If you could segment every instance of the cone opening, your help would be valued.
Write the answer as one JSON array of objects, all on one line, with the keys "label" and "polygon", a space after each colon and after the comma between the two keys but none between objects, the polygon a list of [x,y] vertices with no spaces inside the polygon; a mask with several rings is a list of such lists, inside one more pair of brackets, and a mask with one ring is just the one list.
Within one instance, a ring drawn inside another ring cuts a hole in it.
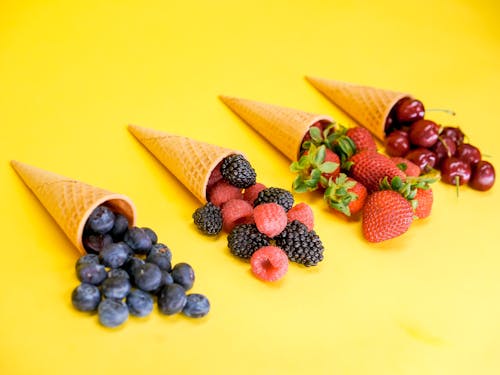
[{"label": "cone opening", "polygon": [[240,152],[236,151],[229,151],[226,153],[224,153],[214,160],[213,160],[208,169],[204,180],[202,185],[202,189],[201,196],[205,198],[202,201],[202,203],[205,204],[209,201],[209,192],[210,188],[209,184],[213,173],[226,157],[233,155],[241,155],[248,160],[244,154]]},{"label": "cone opening", "polygon": [[306,141],[309,134],[309,131],[311,127],[318,123],[322,126],[331,125],[334,121],[331,117],[324,115],[319,115],[315,117],[308,123],[307,129],[300,140],[295,158],[293,161],[299,160],[302,153],[302,144]]},{"label": "cone opening", "polygon": [[393,100],[387,107],[383,115],[383,133],[386,137],[387,136],[391,129],[391,125],[387,121],[389,117],[393,112],[397,104],[403,100],[408,99],[413,99],[413,97],[409,95],[403,94],[393,99],[395,100]]},{"label": "cone opening", "polygon": [[125,216],[129,222],[129,226],[135,226],[136,210],[134,205],[130,198],[120,194],[110,194],[97,200],[90,206],[82,217],[78,229],[77,237],[79,242],[77,244],[78,250],[83,254],[87,253],[83,245],[83,234],[86,223],[91,214],[98,206],[103,205],[107,206],[113,211],[121,214]]}]

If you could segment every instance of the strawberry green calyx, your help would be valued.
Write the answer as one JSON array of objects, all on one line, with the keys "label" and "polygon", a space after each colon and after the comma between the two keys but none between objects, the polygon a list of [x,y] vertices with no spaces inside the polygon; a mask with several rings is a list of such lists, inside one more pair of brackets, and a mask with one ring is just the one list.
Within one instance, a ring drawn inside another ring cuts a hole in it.
[{"label": "strawberry green calyx", "polygon": [[317,147],[324,145],[328,148],[333,150],[333,144],[335,143],[338,136],[337,130],[339,125],[335,122],[326,125],[322,130],[314,126],[309,129],[309,139],[302,144],[302,150],[308,150],[312,144]]},{"label": "strawberry green calyx", "polygon": [[292,163],[290,166],[291,171],[298,174],[292,185],[293,191],[300,193],[316,190],[320,183],[326,186],[328,182],[323,174],[333,173],[338,167],[338,163],[327,161],[325,161],[326,153],[326,146],[322,145],[318,147],[311,143],[308,150],[302,155],[298,161]]},{"label": "strawberry green calyx", "polygon": [[351,216],[351,211],[349,207],[350,203],[358,199],[358,194],[357,194],[350,190],[355,186],[357,182],[353,180],[348,179],[347,175],[341,172],[334,182],[330,179],[327,187],[324,193],[324,199],[330,207],[342,213],[347,216]]}]

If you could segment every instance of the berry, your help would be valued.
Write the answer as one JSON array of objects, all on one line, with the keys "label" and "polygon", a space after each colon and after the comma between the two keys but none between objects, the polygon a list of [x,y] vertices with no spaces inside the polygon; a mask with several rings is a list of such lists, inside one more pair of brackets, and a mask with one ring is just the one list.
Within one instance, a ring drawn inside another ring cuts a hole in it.
[{"label": "berry", "polygon": [[406,174],[406,176],[417,177],[420,175],[421,171],[420,167],[414,163],[407,159],[402,157],[391,157],[391,159],[396,165],[396,166]]},{"label": "berry", "polygon": [[326,187],[330,179],[336,177],[340,171],[340,160],[338,155],[324,145],[317,147],[312,143],[302,155],[298,161],[292,163],[290,166],[290,171],[297,173],[297,176],[292,185],[294,191],[299,192],[303,192],[316,190],[321,186]]},{"label": "berry", "polygon": [[366,128],[357,126],[357,127],[350,128],[346,131],[346,135],[353,141],[356,147],[356,152],[360,152],[364,150],[377,151],[377,146],[374,139],[372,135]]},{"label": "berry", "polygon": [[250,203],[245,200],[241,199],[232,199],[223,204],[222,210],[223,228],[228,234],[236,225],[243,223],[248,220],[248,218],[252,216],[254,209]]},{"label": "berry", "polygon": [[275,187],[270,187],[263,190],[258,194],[257,198],[254,203],[254,208],[260,204],[267,203],[276,203],[280,205],[287,211],[291,209],[294,204],[294,199],[292,194],[288,191],[284,189]]},{"label": "berry", "polygon": [[314,215],[312,210],[310,206],[303,202],[301,202],[292,207],[287,213],[287,223],[297,220],[306,225],[309,231],[313,230],[314,226]]},{"label": "berry", "polygon": [[152,242],[150,237],[144,229],[137,227],[132,227],[125,233],[124,238],[124,242],[132,249],[134,253],[139,254],[147,254],[150,250],[152,246]]},{"label": "berry", "polygon": [[232,185],[241,188],[246,188],[251,186],[256,183],[256,175],[255,171],[248,161],[241,155],[237,154],[235,155],[231,155],[225,158],[222,162],[220,169],[222,175],[224,179]]},{"label": "berry", "polygon": [[88,264],[98,264],[100,263],[99,256],[96,254],[85,254],[79,258],[75,264],[75,270],[77,270],[80,266]]},{"label": "berry", "polygon": [[433,193],[432,188],[424,189],[416,188],[416,194],[414,200],[416,201],[415,216],[420,219],[425,218],[429,216],[431,212],[433,203]]},{"label": "berry", "polygon": [[109,277],[102,283],[101,288],[103,295],[108,298],[121,299],[125,298],[129,293],[131,289],[131,285],[129,279],[125,277]]},{"label": "berry", "polygon": [[87,224],[94,233],[104,234],[108,232],[113,228],[114,224],[115,216],[113,212],[108,207],[101,205],[94,209],[87,220]]},{"label": "berry", "polygon": [[133,252],[127,244],[123,242],[116,242],[118,243],[113,243],[103,248],[99,255],[102,263],[104,266],[112,268],[117,268],[121,267],[125,264],[129,257],[133,255]]},{"label": "berry", "polygon": [[250,260],[252,273],[261,280],[270,282],[279,280],[285,275],[288,269],[288,256],[283,250],[275,246],[268,246],[258,249],[252,256]]},{"label": "berry", "polygon": [[114,225],[110,232],[110,234],[115,241],[120,241],[124,238],[123,237],[129,226],[129,224],[128,220],[124,215],[117,213],[115,213],[115,220]]},{"label": "berry", "polygon": [[210,191],[208,195],[209,197],[209,201],[215,205],[219,207],[223,205],[223,204],[231,199],[242,199],[242,193],[241,189],[232,185],[225,181],[221,181],[215,185]]},{"label": "berry", "polygon": [[170,272],[171,266],[172,254],[170,250],[166,245],[160,244],[155,244],[146,258],[146,262],[155,264],[161,269],[159,270]]},{"label": "berry", "polygon": [[313,266],[323,260],[323,255],[324,247],[318,235],[313,231],[308,231],[307,226],[296,220],[288,224],[285,228],[275,239],[276,246],[277,246],[284,250],[290,260],[307,266]]},{"label": "berry", "polygon": [[178,263],[172,268],[171,275],[175,283],[181,285],[186,291],[192,288],[195,280],[195,276],[193,268],[189,264],[185,263]]},{"label": "berry", "polygon": [[106,279],[107,275],[106,269],[105,269],[104,265],[92,263],[88,263],[80,265],[77,269],[77,278],[83,283],[87,283],[95,285],[99,285]]},{"label": "berry", "polygon": [[482,158],[481,153],[478,148],[472,145],[467,143],[464,143],[457,147],[455,156],[459,159],[460,159],[467,163],[471,167],[478,163],[481,159]]},{"label": "berry", "polygon": [[335,181],[330,181],[330,183],[324,194],[324,198],[330,208],[334,209],[348,217],[355,216],[363,208],[367,195],[367,190],[362,184],[342,173],[341,173]]},{"label": "berry", "polygon": [[127,273],[125,269],[119,268],[113,268],[108,271],[107,276],[108,278],[117,277],[123,277],[129,279],[130,279],[130,275]]},{"label": "berry", "polygon": [[270,245],[270,239],[265,235],[259,232],[255,224],[243,224],[235,227],[230,233],[227,238],[229,248],[232,254],[245,259],[249,259],[258,248]]},{"label": "berry", "polygon": [[143,231],[147,234],[151,241],[152,245],[156,244],[158,240],[157,234],[151,229],[146,227],[142,227]]},{"label": "berry", "polygon": [[394,130],[386,137],[385,142],[385,149],[386,153],[390,156],[404,156],[410,149],[410,143],[408,133],[404,131],[400,130]]},{"label": "berry", "polygon": [[416,121],[424,118],[425,114],[425,109],[423,104],[421,101],[407,97],[400,100],[396,105],[394,109],[394,115],[397,122],[402,123],[408,123]]},{"label": "berry", "polygon": [[490,189],[493,185],[495,181],[495,171],[493,165],[487,161],[481,159],[473,168],[472,175],[469,181],[469,185],[474,189],[482,191],[486,191]]},{"label": "berry", "polygon": [[286,227],[287,223],[287,214],[282,206],[276,203],[263,203],[254,208],[254,219],[258,230],[262,233],[271,238],[272,238],[279,234]]},{"label": "berry", "polygon": [[147,292],[152,291],[158,288],[161,284],[162,276],[160,268],[155,264],[146,262],[137,266],[133,268],[132,274],[132,278],[136,286],[142,290]]},{"label": "berry", "polygon": [[207,191],[211,190],[213,186],[214,186],[223,179],[220,169],[220,164],[222,163],[219,163],[214,169],[211,173],[209,179],[207,183]]},{"label": "berry", "polygon": [[172,315],[181,312],[186,304],[187,300],[185,289],[181,286],[175,283],[167,285],[162,288],[159,294],[157,299],[158,307],[160,312],[166,315]]},{"label": "berry", "polygon": [[266,188],[265,184],[260,183],[256,183],[250,187],[245,189],[243,196],[243,199],[247,201],[251,204],[253,205],[255,200],[260,192]]},{"label": "berry", "polygon": [[125,322],[128,318],[128,309],[125,303],[119,300],[111,299],[108,298],[101,301],[98,306],[98,313],[99,321],[102,325],[107,327],[112,328],[119,326]]},{"label": "berry", "polygon": [[72,303],[75,308],[80,311],[87,312],[91,312],[96,310],[98,305],[101,300],[101,295],[98,287],[94,285],[86,283],[82,283],[73,290],[71,297]]},{"label": "berry", "polygon": [[154,301],[150,294],[139,289],[133,289],[128,295],[126,299],[126,304],[128,308],[130,315],[138,317],[144,317],[150,314],[153,309]]},{"label": "berry", "polygon": [[455,157],[450,157],[445,159],[444,159],[441,165],[441,180],[446,183],[457,186],[460,185],[467,184],[470,179],[471,175],[471,167],[464,161]]},{"label": "berry", "polygon": [[89,253],[98,253],[106,246],[112,243],[113,239],[111,235],[107,234],[97,234],[92,233],[88,234],[84,234],[82,240],[85,250]]},{"label": "berry", "polygon": [[186,296],[186,302],[182,310],[182,313],[187,316],[193,318],[200,318],[207,315],[210,309],[210,305],[209,301],[205,295],[195,293],[194,294],[190,294]]},{"label": "berry", "polygon": [[433,146],[437,142],[439,134],[439,126],[434,122],[429,120],[421,119],[412,123],[410,127],[409,134],[409,139],[411,144],[415,146],[420,147],[428,148]]},{"label": "berry", "polygon": [[194,223],[199,230],[204,234],[209,235],[215,235],[219,234],[222,229],[223,220],[222,217],[221,209],[217,206],[210,202],[208,202],[203,206],[196,209],[192,216]]},{"label": "berry", "polygon": [[370,242],[381,242],[401,235],[409,229],[413,219],[413,210],[410,202],[399,193],[391,190],[382,190],[370,194],[367,199],[363,210],[362,223],[362,231],[366,240]]}]

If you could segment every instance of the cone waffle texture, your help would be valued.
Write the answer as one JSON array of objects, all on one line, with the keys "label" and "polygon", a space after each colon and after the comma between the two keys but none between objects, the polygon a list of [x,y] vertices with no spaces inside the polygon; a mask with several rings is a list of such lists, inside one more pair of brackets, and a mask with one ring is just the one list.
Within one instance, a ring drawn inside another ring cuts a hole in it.
[{"label": "cone waffle texture", "polygon": [[135,207],[132,201],[126,196],[118,194],[78,181],[17,161],[12,161],[11,164],[21,178],[31,190],[77,248],[82,254],[86,253],[82,241],[83,231],[88,218],[94,209],[100,205],[104,204],[127,217],[130,225],[135,225]]},{"label": "cone waffle texture", "polygon": [[199,141],[186,137],[134,125],[130,125],[129,130],[151,153],[185,185],[198,200],[204,204],[207,202],[206,191],[208,181],[212,172],[216,167],[225,157],[235,154],[241,154],[240,152],[215,145]]},{"label": "cone waffle texture", "polygon": [[302,142],[310,127],[315,123],[319,121],[332,124],[333,120],[330,116],[310,113],[299,110],[240,98],[225,96],[220,96],[220,99],[233,111],[291,160],[294,161],[298,158]]},{"label": "cone waffle texture", "polygon": [[390,111],[397,102],[403,98],[407,97],[411,97],[409,94],[382,89],[327,79],[307,77],[307,80],[326,97],[343,110],[361,125],[365,127],[370,131],[378,138],[383,141],[385,137],[385,123]]}]

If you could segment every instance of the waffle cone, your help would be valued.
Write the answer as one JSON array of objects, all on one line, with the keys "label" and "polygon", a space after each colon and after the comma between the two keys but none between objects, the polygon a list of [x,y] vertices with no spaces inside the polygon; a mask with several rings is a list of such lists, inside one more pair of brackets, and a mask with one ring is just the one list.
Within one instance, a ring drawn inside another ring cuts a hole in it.
[{"label": "waffle cone", "polygon": [[361,125],[365,127],[380,140],[383,141],[385,137],[385,128],[386,120],[391,110],[396,103],[403,98],[412,96],[410,94],[354,84],[333,80],[318,78],[306,77],[309,82],[326,97],[331,101],[338,106]]},{"label": "waffle cone", "polygon": [[284,154],[288,158],[293,161],[297,160],[303,139],[313,124],[319,121],[332,124],[333,120],[330,116],[310,113],[295,109],[268,104],[251,100],[225,96],[220,96],[221,100],[234,112]]},{"label": "waffle cone", "polygon": [[106,190],[47,171],[38,168],[18,161],[12,161],[11,164],[21,178],[55,220],[82,255],[86,253],[82,241],[83,231],[88,218],[95,208],[103,204],[127,217],[130,225],[135,225],[135,207],[132,201],[126,196],[110,192]]},{"label": "waffle cone", "polygon": [[207,202],[207,184],[212,172],[221,161],[226,157],[233,154],[241,154],[240,152],[215,145],[195,140],[190,138],[134,125],[129,125],[129,130],[166,168],[170,170],[183,185],[188,188],[197,199],[204,204]]}]

